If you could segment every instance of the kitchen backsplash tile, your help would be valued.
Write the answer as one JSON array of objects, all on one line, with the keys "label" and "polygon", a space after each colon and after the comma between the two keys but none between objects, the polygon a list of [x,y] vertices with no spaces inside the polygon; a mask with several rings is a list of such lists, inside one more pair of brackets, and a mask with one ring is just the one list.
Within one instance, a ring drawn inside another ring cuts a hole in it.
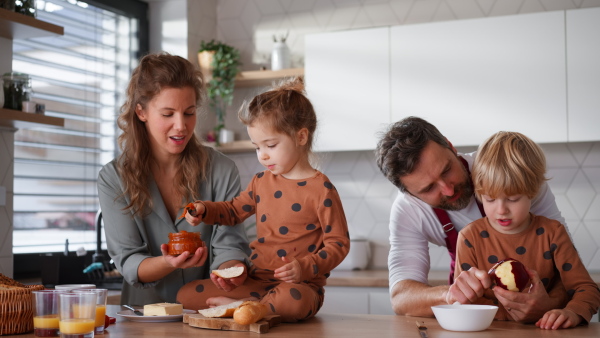
[{"label": "kitchen backsplash tile", "polygon": [[579,226],[572,234],[573,242],[577,243],[576,246],[581,259],[583,263],[587,266],[590,264],[598,248],[598,246],[595,241],[591,236],[590,230],[583,223],[583,226]]},{"label": "kitchen backsplash tile", "polygon": [[588,178],[596,192],[600,192],[600,173],[597,169],[600,165],[596,166],[584,167],[582,169],[583,172]]},{"label": "kitchen backsplash tile", "polygon": [[[597,142],[592,145],[590,153],[586,156],[586,158],[584,162],[584,166],[587,167],[600,167],[600,143],[598,142]],[[597,183],[600,183],[600,181],[597,181]]]},{"label": "kitchen backsplash tile", "polygon": [[566,193],[566,197],[573,206],[579,218],[583,218],[588,210],[596,194],[595,190],[592,187],[591,183],[584,174],[582,170],[578,170],[574,177],[572,182]]},{"label": "kitchen backsplash tile", "polygon": [[[469,15],[465,13],[461,13],[459,14],[464,14],[464,18],[461,17],[461,15],[456,15],[455,13],[450,7],[447,2],[441,2],[434,15],[433,20],[436,21],[445,21],[468,18],[475,17],[477,16],[471,16],[469,17]],[[471,15],[474,15],[474,13],[471,13]]]},{"label": "kitchen backsplash tile", "polygon": [[[483,12],[484,8],[482,8],[481,3],[479,6],[475,5],[468,6],[464,6],[464,2],[451,2],[453,1],[445,3],[451,11],[451,12],[455,14],[457,19],[461,20],[465,19],[485,17],[485,12]],[[488,0],[487,3],[491,3]],[[476,2],[473,0],[472,3]]]},{"label": "kitchen backsplash tile", "polygon": [[556,144],[541,144],[540,146],[544,151],[546,156],[547,166],[550,168],[579,168],[580,163],[567,146],[567,143]]},{"label": "kitchen backsplash tile", "polygon": [[390,9],[389,3],[384,2],[378,2],[380,3],[368,4],[364,4],[363,7],[365,13],[371,22],[376,23],[380,26],[387,26],[396,25],[398,21],[397,17],[394,14]]},{"label": "kitchen backsplash tile", "polygon": [[572,182],[576,174],[579,169],[575,167],[576,168],[549,168],[547,171],[546,176],[549,180],[547,181],[552,183],[553,190],[554,194],[559,193],[565,194],[567,190]]},{"label": "kitchen backsplash tile", "polygon": [[[523,0],[504,0],[500,1],[494,1],[492,6],[489,12],[488,16],[495,16],[508,15],[519,14],[524,4]],[[530,13],[534,11],[540,12],[545,11],[538,1],[530,1],[523,9],[523,13]]]},{"label": "kitchen backsplash tile", "polygon": [[567,147],[579,165],[580,164],[585,164],[585,162],[588,157],[589,154],[590,156],[590,151],[592,151],[593,143],[573,143],[571,144],[566,144]]},{"label": "kitchen backsplash tile", "polygon": [[[597,193],[595,197],[594,197],[589,209],[583,219],[586,221],[600,221],[600,193]],[[600,249],[600,244],[599,247]]]}]

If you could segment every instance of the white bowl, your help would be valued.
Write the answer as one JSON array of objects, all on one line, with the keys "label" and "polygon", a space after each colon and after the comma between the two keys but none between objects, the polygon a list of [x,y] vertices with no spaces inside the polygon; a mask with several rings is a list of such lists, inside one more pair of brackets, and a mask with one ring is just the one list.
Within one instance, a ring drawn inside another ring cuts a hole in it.
[{"label": "white bowl", "polygon": [[63,284],[59,285],[55,285],[55,289],[58,290],[66,290],[85,289],[92,289],[96,288],[96,285],[92,284]]},{"label": "white bowl", "polygon": [[468,304],[458,305],[445,305],[433,306],[431,307],[435,316],[442,328],[452,331],[481,331],[487,329],[491,324],[498,309],[498,306],[484,305]]}]

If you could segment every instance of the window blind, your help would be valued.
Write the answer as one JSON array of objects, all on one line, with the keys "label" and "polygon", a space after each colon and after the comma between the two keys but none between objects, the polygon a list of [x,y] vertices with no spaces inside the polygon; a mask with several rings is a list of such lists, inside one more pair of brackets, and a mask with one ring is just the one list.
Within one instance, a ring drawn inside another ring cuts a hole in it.
[{"label": "window blind", "polygon": [[76,0],[37,0],[37,18],[64,27],[64,36],[13,40],[13,71],[29,74],[32,79],[32,100],[45,105],[46,115],[63,118],[66,125],[62,128],[41,125],[19,129],[15,135],[14,162],[14,214],[13,253],[62,252],[68,239],[70,251],[81,247],[93,251],[96,247],[95,215],[99,207],[96,180],[100,167],[116,156],[116,118],[124,98],[125,89],[132,70],[136,65],[139,46],[137,30],[140,25],[136,18]]}]

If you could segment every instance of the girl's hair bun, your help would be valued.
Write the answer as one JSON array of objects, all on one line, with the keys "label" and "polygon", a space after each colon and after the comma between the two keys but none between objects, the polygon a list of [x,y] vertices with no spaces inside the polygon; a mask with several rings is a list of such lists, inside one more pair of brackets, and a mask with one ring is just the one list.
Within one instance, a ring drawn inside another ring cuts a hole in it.
[{"label": "girl's hair bun", "polygon": [[296,77],[290,78],[283,80],[271,90],[275,91],[279,90],[294,91],[306,96],[304,80],[302,76],[298,76]]}]

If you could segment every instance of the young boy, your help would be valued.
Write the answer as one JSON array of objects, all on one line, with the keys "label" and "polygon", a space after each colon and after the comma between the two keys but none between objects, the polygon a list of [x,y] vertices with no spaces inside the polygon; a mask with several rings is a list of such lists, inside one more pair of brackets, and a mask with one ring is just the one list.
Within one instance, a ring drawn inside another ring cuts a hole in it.
[{"label": "young boy", "polygon": [[[487,271],[498,261],[508,258],[513,258],[520,261],[530,270],[536,270],[545,289],[549,290],[556,281],[561,280],[570,298],[565,308],[549,310],[535,325],[543,329],[554,329],[574,327],[582,323],[588,323],[600,306],[600,291],[583,264],[564,226],[557,221],[530,213],[531,201],[536,195],[545,178],[546,165],[544,154],[540,147],[524,135],[514,132],[500,132],[495,134],[479,147],[472,171],[473,181],[476,196],[482,203],[487,216],[470,224],[459,233],[457,244],[457,257],[455,269],[455,276],[473,267]],[[476,303],[496,304],[500,306],[496,319],[509,320],[511,308],[500,305],[491,288]]]}]

